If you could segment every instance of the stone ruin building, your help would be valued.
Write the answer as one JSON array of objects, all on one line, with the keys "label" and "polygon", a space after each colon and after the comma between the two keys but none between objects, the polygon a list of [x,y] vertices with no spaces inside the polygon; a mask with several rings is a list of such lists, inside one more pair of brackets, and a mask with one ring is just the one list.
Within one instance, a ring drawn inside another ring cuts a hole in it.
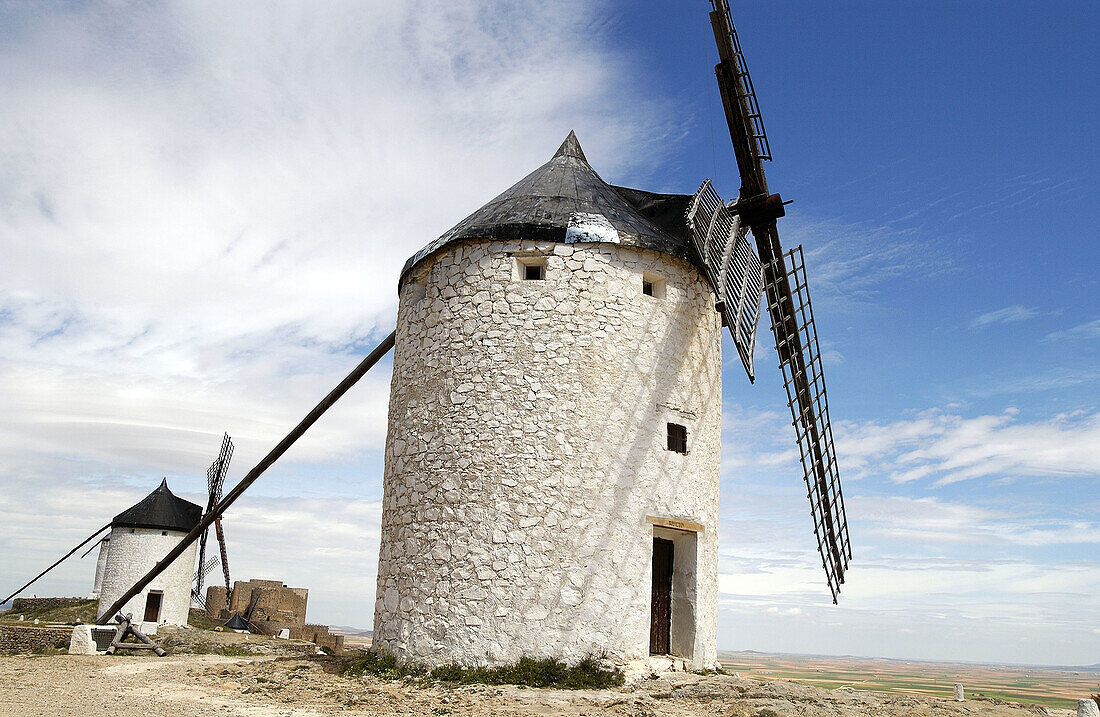
[{"label": "stone ruin building", "polygon": [[286,630],[285,636],[291,639],[308,641],[339,655],[343,650],[344,636],[330,633],[328,626],[305,623],[309,589],[288,587],[279,581],[254,579],[247,581],[236,581],[228,595],[225,586],[212,585],[207,588],[205,605],[207,618],[221,622],[227,622],[235,616],[240,616],[247,621],[252,630],[261,634],[275,636]]},{"label": "stone ruin building", "polygon": [[[101,541],[94,590],[99,595],[97,618],[150,570],[198,524],[202,513],[200,506],[178,497],[169,490],[165,479],[158,488],[132,507],[114,517],[108,539]],[[120,612],[132,615],[133,620],[145,634],[155,634],[158,625],[186,625],[191,602],[191,588],[197,546],[192,545],[138,594],[126,603]]]},{"label": "stone ruin building", "polygon": [[691,196],[658,194],[606,184],[590,166],[572,132],[550,160],[412,257],[402,271],[385,458],[383,513],[374,624],[374,643],[403,659],[423,663],[500,664],[525,656],[576,661],[590,654],[624,662],[656,654],[673,656],[698,669],[716,665],[718,487],[721,419],[721,321],[684,218]]}]

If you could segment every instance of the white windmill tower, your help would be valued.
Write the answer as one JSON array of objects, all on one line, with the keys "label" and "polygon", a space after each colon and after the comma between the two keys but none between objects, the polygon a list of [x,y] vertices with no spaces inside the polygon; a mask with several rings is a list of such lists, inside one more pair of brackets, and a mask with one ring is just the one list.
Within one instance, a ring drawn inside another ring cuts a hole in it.
[{"label": "white windmill tower", "polygon": [[[818,543],[834,602],[850,553],[819,358],[800,251],[783,254],[775,227],[784,203],[768,192],[760,162],[769,157],[756,103],[727,8],[720,0],[711,16],[723,60],[716,70],[743,181],[740,201],[725,205],[707,180],[694,195],[658,194],[606,184],[589,165],[572,132],[550,160],[411,258],[402,271],[389,413],[374,643],[405,660],[427,663],[493,664],[528,656],[577,660],[596,653],[624,662],[654,654],[675,656],[698,669],[716,664],[718,475],[721,425],[721,326],[728,326],[750,379],[761,294],[765,295],[798,437]],[[750,228],[758,241],[755,251],[746,238]]]},{"label": "white windmill tower", "polygon": [[[115,616],[105,612],[169,551],[182,541],[198,523],[202,515],[202,507],[173,495],[164,479],[159,487],[132,507],[114,517],[110,525],[109,544],[99,598],[98,616],[106,621]],[[132,615],[135,624],[140,624],[143,632],[154,635],[157,625],[186,625],[190,607],[192,578],[195,561],[195,546],[191,545],[184,553],[173,561],[138,593],[132,596],[115,612]]]}]

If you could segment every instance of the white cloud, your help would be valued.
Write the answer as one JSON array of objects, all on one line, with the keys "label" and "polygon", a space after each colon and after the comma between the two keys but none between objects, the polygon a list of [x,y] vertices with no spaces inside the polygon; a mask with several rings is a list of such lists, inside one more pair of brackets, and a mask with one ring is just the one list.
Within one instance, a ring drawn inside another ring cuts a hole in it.
[{"label": "white cloud", "polygon": [[1040,311],[1017,304],[978,315],[971,320],[971,328],[978,328],[996,324],[1020,322],[1038,316]]},{"label": "white cloud", "polygon": [[1035,546],[1100,543],[1100,523],[1083,520],[1039,518],[1026,510],[1018,514],[1005,510],[996,510],[969,504],[945,501],[931,497],[917,499],[900,496],[850,496],[847,501],[849,515],[861,537],[883,538],[904,543],[922,545],[975,543]]},{"label": "white cloud", "polygon": [[1016,410],[1010,409],[1001,414],[967,417],[935,410],[922,413],[912,419],[887,423],[843,421],[834,425],[841,465],[848,471],[863,474],[888,475],[893,482],[902,483],[935,477],[938,486],[976,478],[1013,477],[1087,476],[1100,474],[1100,414],[1058,415],[1044,420],[1020,421]]},{"label": "white cloud", "polygon": [[[824,218],[807,216],[794,209],[781,225],[785,246],[804,245],[807,270],[814,303],[832,313],[849,312],[856,308],[881,305],[882,288],[898,278],[913,279],[938,275],[955,270],[950,255],[915,229],[900,229],[887,223],[875,226],[855,224]],[[762,328],[767,329],[765,316]]]},{"label": "white cloud", "polygon": [[[179,2],[137,9],[80,6],[8,8],[11,32],[0,60],[0,89],[8,101],[0,122],[0,357],[0,379],[16,410],[3,417],[10,442],[4,456],[33,441],[45,451],[117,456],[120,446],[137,444],[155,462],[180,467],[178,460],[148,454],[182,440],[195,455],[225,428],[264,444],[279,436],[389,330],[394,317],[397,271],[410,254],[547,158],[570,127],[579,130],[589,155],[611,179],[632,158],[660,155],[662,108],[634,96],[624,60],[600,48],[594,8],[581,2],[500,5],[472,1],[441,4],[432,11],[388,2],[262,5]],[[385,406],[385,381],[369,382],[370,402],[344,429],[343,439],[319,442],[315,454],[334,456],[352,445],[378,447]],[[619,113],[628,96],[636,111]]]},{"label": "white cloud", "polygon": [[1086,340],[1100,338],[1100,319],[1095,319],[1070,328],[1050,333],[1044,339],[1051,341],[1078,340]]},{"label": "white cloud", "polygon": [[[1022,420],[1018,410],[1010,407],[1000,414],[964,416],[955,410],[929,409],[904,419],[888,422],[844,420],[832,423],[842,480],[852,482],[871,477],[885,477],[897,484],[931,480],[940,486],[975,478],[1039,478],[1100,475],[1100,413],[1059,414],[1045,419]],[[748,409],[732,404],[724,414],[723,472],[730,476],[747,468],[768,469],[781,466],[801,476],[790,418],[780,409],[770,410]]]}]

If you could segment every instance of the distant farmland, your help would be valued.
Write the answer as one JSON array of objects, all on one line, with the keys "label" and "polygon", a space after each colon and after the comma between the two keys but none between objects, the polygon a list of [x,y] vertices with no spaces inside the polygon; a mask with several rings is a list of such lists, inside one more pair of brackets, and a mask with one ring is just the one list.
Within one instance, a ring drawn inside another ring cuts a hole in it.
[{"label": "distant farmland", "polygon": [[1074,710],[1078,699],[1100,692],[1100,667],[1076,668],[1059,668],[968,664],[843,657],[785,655],[750,652],[720,652],[720,660],[727,671],[738,672],[743,676],[766,680],[787,680],[832,689],[845,686],[856,690],[916,694],[951,699],[955,682],[963,683],[967,699],[984,697]]}]

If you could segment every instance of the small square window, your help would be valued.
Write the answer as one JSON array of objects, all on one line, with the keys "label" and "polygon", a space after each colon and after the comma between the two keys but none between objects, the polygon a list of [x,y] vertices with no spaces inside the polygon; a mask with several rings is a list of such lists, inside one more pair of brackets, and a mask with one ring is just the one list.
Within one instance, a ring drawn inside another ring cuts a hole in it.
[{"label": "small square window", "polygon": [[546,273],[547,257],[544,255],[521,255],[515,257],[515,269],[514,278],[519,280],[528,281],[540,281],[546,279]]},{"label": "small square window", "polygon": [[684,425],[672,423],[667,423],[667,450],[674,451],[683,454],[687,454],[687,430]]},{"label": "small square window", "polygon": [[642,291],[643,295],[649,296],[660,299],[665,298],[666,282],[664,278],[652,273],[644,272],[642,278]]},{"label": "small square window", "polygon": [[407,285],[405,297],[410,305],[415,305],[422,301],[426,295],[426,289],[427,279],[426,275],[422,275],[409,280]]}]

